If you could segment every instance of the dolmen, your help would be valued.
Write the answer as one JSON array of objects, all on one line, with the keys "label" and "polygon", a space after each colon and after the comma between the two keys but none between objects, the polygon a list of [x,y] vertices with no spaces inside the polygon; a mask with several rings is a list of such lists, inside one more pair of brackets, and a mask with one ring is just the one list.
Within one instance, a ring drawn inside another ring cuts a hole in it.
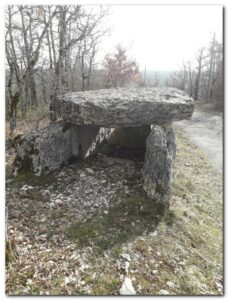
[{"label": "dolmen", "polygon": [[75,159],[82,159],[87,156],[105,139],[115,140],[114,131],[120,132],[123,140],[128,139],[134,144],[146,146],[145,157],[142,170],[143,186],[148,197],[158,202],[168,202],[170,196],[171,180],[171,171],[176,151],[175,134],[172,126],[172,122],[191,118],[194,106],[193,99],[183,92],[174,88],[119,88],[87,91],[64,94],[57,96],[54,103],[55,113],[61,119],[45,128],[33,130],[21,137],[16,149],[15,167],[14,171],[15,175],[26,169],[39,176],[50,173]]}]

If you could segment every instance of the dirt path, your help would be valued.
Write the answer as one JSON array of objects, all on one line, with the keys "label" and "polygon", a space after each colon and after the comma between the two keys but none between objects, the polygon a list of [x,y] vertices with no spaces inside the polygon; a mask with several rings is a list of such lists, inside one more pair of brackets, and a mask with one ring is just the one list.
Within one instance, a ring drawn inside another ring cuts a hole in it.
[{"label": "dirt path", "polygon": [[205,153],[218,169],[222,172],[223,166],[223,122],[222,117],[218,115],[214,115],[208,112],[205,112],[198,108],[195,108],[193,115],[191,120],[186,120],[174,123],[174,128],[183,133],[188,138],[193,142],[202,148]]}]

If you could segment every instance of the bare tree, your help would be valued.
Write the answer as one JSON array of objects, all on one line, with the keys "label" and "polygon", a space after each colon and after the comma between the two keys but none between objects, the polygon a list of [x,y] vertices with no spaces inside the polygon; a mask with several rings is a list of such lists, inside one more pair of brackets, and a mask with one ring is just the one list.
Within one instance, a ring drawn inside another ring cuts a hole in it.
[{"label": "bare tree", "polygon": [[190,61],[188,61],[188,72],[187,70],[188,76],[188,93],[190,97],[193,97],[194,88],[195,74],[194,70],[193,69]]},{"label": "bare tree", "polygon": [[[34,22],[38,19],[37,8],[32,7],[28,7],[20,5],[18,8],[20,12],[22,29],[21,27],[21,33],[23,40],[23,49],[25,59],[24,62],[24,68],[28,68],[28,81],[26,84],[27,93],[27,97],[30,95],[30,104],[33,108],[37,106],[37,102],[36,87],[34,74],[31,62],[33,53],[36,36],[36,32],[35,30],[38,25]],[[28,93],[28,89],[29,91],[30,93]]]},{"label": "bare tree", "polygon": [[216,54],[215,52],[216,40],[216,36],[214,32],[213,38],[211,42],[211,44],[209,48],[209,61],[208,78],[207,82],[206,97],[207,101],[212,95],[211,96],[212,90],[212,79],[214,74],[215,68],[215,58]]},{"label": "bare tree", "polygon": [[215,33],[213,37],[210,42],[209,47],[205,48],[204,47],[200,48],[196,56],[195,61],[188,61],[187,65],[184,62],[182,69],[172,74],[167,83],[170,86],[174,86],[180,89],[184,90],[192,97],[196,100],[202,99],[207,101],[207,102],[211,100],[211,103],[215,103],[217,107],[221,109],[223,106],[223,47],[222,42],[217,41]]},{"label": "bare tree", "polygon": [[159,72],[155,72],[153,77],[152,86],[157,87],[158,87],[158,86],[160,82],[159,76]]},{"label": "bare tree", "polygon": [[[41,31],[36,30],[36,40],[31,44],[35,46],[33,48],[26,43],[25,47],[29,47],[27,51],[29,55],[29,59],[26,58],[26,66],[19,68],[22,60],[22,55],[18,55],[18,51],[16,51],[15,42],[17,40],[18,30],[21,32],[21,27],[19,27],[13,23],[13,16],[18,13],[18,7],[8,6],[7,12],[8,18],[8,22],[6,25],[6,41],[5,45],[6,51],[6,57],[9,69],[9,77],[7,87],[8,90],[9,104],[10,129],[12,133],[16,127],[16,123],[17,107],[19,101],[24,87],[30,81],[30,77],[34,70],[39,58],[41,46],[45,35],[50,24],[53,18],[56,14],[56,9],[49,18],[47,22],[41,29]],[[24,34],[24,43],[27,37],[27,34]],[[22,26],[22,31],[27,30],[28,29]],[[22,11],[23,7],[19,7],[19,11]],[[42,9],[42,7],[37,7],[37,9]]]},{"label": "bare tree", "polygon": [[219,62],[215,71],[215,75],[212,84],[212,98],[215,102],[217,108],[221,110],[224,106],[224,82],[223,77],[224,79],[223,73],[224,75],[223,64],[223,60],[222,58],[220,62]]},{"label": "bare tree", "polygon": [[175,72],[171,75],[170,82],[171,85],[181,90],[186,90],[187,86],[188,78],[187,68],[185,63],[183,61],[183,66],[181,70]]},{"label": "bare tree", "polygon": [[[71,69],[68,64],[69,64],[69,57],[75,47],[77,48],[80,45],[84,45],[83,61],[84,63],[85,54],[87,54],[87,44],[86,39],[91,36],[93,36],[93,32],[96,31],[98,25],[104,14],[94,14],[85,10],[82,6],[78,5],[79,6],[58,6],[59,15],[58,32],[58,39],[59,43],[58,48],[58,55],[56,59],[56,63],[54,75],[54,81],[53,92],[51,96],[50,110],[51,112],[50,117],[52,121],[55,121],[57,117],[56,113],[58,109],[57,109],[55,100],[58,93],[62,93],[68,90],[68,69]],[[95,46],[93,46],[92,57],[90,55],[91,65],[95,55]],[[83,74],[83,78],[84,86],[88,75]],[[83,72],[85,71],[84,65],[82,68]],[[91,69],[89,71],[91,74]],[[89,84],[89,81],[86,82]]]},{"label": "bare tree", "polygon": [[196,75],[195,80],[194,91],[193,95],[195,100],[198,100],[199,94],[200,83],[202,71],[206,64],[205,65],[204,58],[205,60],[204,53],[205,49],[203,46],[199,51],[196,57],[197,64],[196,69]]},{"label": "bare tree", "polygon": [[89,90],[91,87],[91,79],[93,70],[95,63],[95,56],[98,50],[98,45],[102,36],[105,34],[105,31],[100,31],[98,35],[96,32],[96,35],[92,33],[82,41],[78,48],[78,59],[81,77],[81,89],[84,90]]}]

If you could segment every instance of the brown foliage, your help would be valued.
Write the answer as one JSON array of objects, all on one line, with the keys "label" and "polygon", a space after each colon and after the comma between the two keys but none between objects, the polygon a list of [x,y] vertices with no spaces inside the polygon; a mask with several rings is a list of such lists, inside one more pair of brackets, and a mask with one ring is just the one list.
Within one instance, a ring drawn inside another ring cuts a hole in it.
[{"label": "brown foliage", "polygon": [[116,52],[112,54],[107,54],[105,57],[104,66],[106,70],[107,74],[107,80],[106,87],[123,87],[127,85],[128,83],[137,81],[140,79],[140,75],[138,66],[135,60],[132,60],[127,57],[126,50],[121,45],[117,45],[116,49]]}]

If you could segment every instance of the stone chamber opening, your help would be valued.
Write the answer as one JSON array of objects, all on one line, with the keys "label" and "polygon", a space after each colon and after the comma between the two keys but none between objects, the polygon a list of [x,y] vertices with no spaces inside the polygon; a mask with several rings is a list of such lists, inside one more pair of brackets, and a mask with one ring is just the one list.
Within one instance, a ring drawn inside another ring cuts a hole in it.
[{"label": "stone chamber opening", "polygon": [[112,157],[131,160],[135,162],[139,162],[143,163],[145,157],[146,147],[146,140],[149,135],[151,130],[149,126],[144,126],[140,127],[123,127],[113,128],[109,136],[96,146],[95,154],[100,153]]}]

